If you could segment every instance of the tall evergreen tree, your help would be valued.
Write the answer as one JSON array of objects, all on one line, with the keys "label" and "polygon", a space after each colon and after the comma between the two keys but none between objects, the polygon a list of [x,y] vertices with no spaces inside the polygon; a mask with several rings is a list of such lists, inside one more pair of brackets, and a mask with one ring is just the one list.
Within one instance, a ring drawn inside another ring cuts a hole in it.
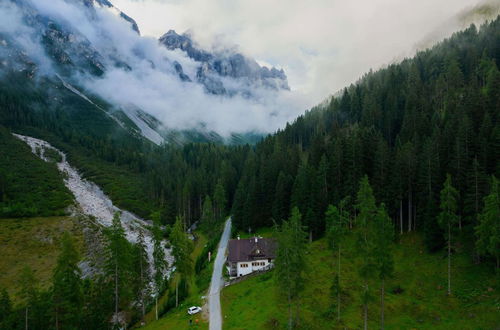
[{"label": "tall evergreen tree", "polygon": [[155,293],[155,315],[158,320],[158,298],[160,294],[165,288],[165,278],[168,267],[168,263],[165,257],[165,253],[163,247],[163,232],[160,223],[160,212],[156,212],[152,214],[153,224],[152,232],[153,244],[153,264],[155,272],[154,271]]},{"label": "tall evergreen tree", "polygon": [[302,226],[301,221],[301,215],[297,207],[292,208],[291,216],[288,221],[284,221],[280,227],[276,228],[277,248],[275,266],[275,274],[277,281],[279,293],[285,297],[288,305],[288,330],[295,327],[295,320],[299,317],[293,314],[294,306],[298,298],[304,287],[306,263],[305,256],[307,249],[307,235]]},{"label": "tall evergreen tree", "polygon": [[447,236],[446,236],[448,256],[448,295],[451,295],[451,249],[452,243],[451,239],[452,235],[452,230],[453,226],[457,223],[458,219],[456,212],[457,212],[457,205],[458,193],[456,189],[452,186],[451,175],[447,174],[446,180],[440,194],[440,207],[441,211],[438,217],[438,221],[441,227],[446,230]]},{"label": "tall evergreen tree", "polygon": [[31,268],[25,267],[22,271],[19,279],[20,289],[19,295],[21,299],[24,306],[24,318],[25,328],[29,329],[30,325],[30,321],[33,317],[34,312],[39,294],[38,286],[38,282]]},{"label": "tall evergreen tree", "polygon": [[385,310],[384,306],[385,292],[385,282],[388,277],[392,276],[394,268],[394,264],[392,252],[392,245],[394,237],[394,227],[392,222],[386,211],[384,203],[382,203],[379,208],[376,216],[374,220],[375,243],[374,250],[374,260],[376,271],[381,282],[381,327],[383,330],[385,323]]},{"label": "tall evergreen tree", "polygon": [[226,210],[227,202],[226,192],[223,185],[221,181],[219,181],[216,186],[215,188],[214,195],[214,201],[216,213],[216,216],[217,220],[221,220],[223,216],[227,215],[226,214]]},{"label": "tall evergreen tree", "polygon": [[280,223],[284,220],[288,218],[289,208],[290,192],[292,184],[289,176],[282,171],[281,170],[278,176],[273,202],[272,211],[272,216],[275,222]]},{"label": "tall evergreen tree", "polygon": [[141,316],[141,323],[145,325],[145,318],[147,299],[150,294],[150,285],[151,277],[145,240],[143,230],[141,229],[138,236],[137,243],[135,247],[135,278],[137,297],[139,301],[140,310]]},{"label": "tall evergreen tree", "polygon": [[207,195],[204,200],[202,211],[202,215],[201,222],[204,227],[210,230],[214,227],[215,218],[213,206],[211,198]]},{"label": "tall evergreen tree", "polygon": [[130,277],[131,263],[130,246],[125,237],[125,233],[121,223],[120,213],[116,212],[113,218],[111,227],[108,228],[108,238],[109,240],[107,248],[108,252],[108,258],[106,268],[106,272],[110,278],[114,289],[114,313],[112,322],[117,327],[122,321],[119,314],[121,306],[126,306],[126,301],[131,298],[130,286],[127,284]]},{"label": "tall evergreen tree", "polygon": [[55,315],[55,323],[56,329],[75,328],[79,327],[81,319],[81,312],[83,304],[83,296],[81,275],[81,271],[78,264],[80,258],[78,252],[70,235],[66,233],[62,236],[61,243],[61,252],[58,258],[56,266],[53,275],[53,289],[52,293],[53,299],[53,304]]},{"label": "tall evergreen tree", "polygon": [[12,311],[12,303],[10,299],[9,295],[6,289],[2,288],[0,291],[0,328],[8,329],[11,328],[10,320]]},{"label": "tall evergreen tree", "polygon": [[372,240],[373,234],[374,220],[377,215],[377,209],[372,189],[369,183],[368,177],[366,175],[360,180],[359,190],[357,196],[357,202],[356,206],[359,213],[358,218],[357,242],[358,252],[362,260],[362,263],[358,270],[360,276],[363,280],[363,291],[362,295],[364,328],[368,329],[368,304],[370,297],[369,287],[368,282],[372,275],[374,270],[373,249],[374,240]]},{"label": "tall evergreen tree", "polygon": [[485,254],[489,254],[496,259],[496,267],[497,271],[500,271],[500,202],[499,181],[492,175],[491,182],[490,194],[484,198],[484,207],[482,212],[478,216],[478,224],[475,229],[477,240],[477,247],[480,253]]},{"label": "tall evergreen tree", "polygon": [[193,266],[193,262],[191,258],[192,246],[191,242],[187,236],[183,229],[182,222],[182,218],[178,216],[170,234],[170,241],[172,245],[172,254],[175,260],[174,265],[179,275],[176,284],[176,306],[178,306],[178,295],[180,276],[184,277],[186,284],[189,283],[194,271]]},{"label": "tall evergreen tree", "polygon": [[341,246],[342,242],[345,238],[346,233],[349,219],[349,216],[346,210],[339,211],[334,205],[329,205],[325,215],[327,227],[327,236],[328,242],[331,248],[338,250],[337,259],[337,273],[334,280],[334,285],[336,294],[337,304],[337,319],[340,320],[341,294],[340,278],[341,266]]}]

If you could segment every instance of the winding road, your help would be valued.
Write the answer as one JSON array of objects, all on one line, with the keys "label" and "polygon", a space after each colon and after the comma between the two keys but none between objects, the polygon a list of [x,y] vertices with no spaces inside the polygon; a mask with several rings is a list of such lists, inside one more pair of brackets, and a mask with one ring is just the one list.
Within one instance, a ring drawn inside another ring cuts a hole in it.
[{"label": "winding road", "polygon": [[212,275],[209,296],[209,330],[222,330],[222,323],[220,299],[220,291],[223,285],[222,276],[222,272],[226,259],[225,252],[231,232],[231,217],[226,221],[219,245]]}]

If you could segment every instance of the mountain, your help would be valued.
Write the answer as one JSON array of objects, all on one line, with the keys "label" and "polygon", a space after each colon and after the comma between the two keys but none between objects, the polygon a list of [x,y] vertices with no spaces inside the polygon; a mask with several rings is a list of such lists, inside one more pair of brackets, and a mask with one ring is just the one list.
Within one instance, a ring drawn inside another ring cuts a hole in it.
[{"label": "mountain", "polygon": [[119,13],[119,16],[131,24],[133,30],[140,34],[140,31],[138,26],[134,19],[124,13],[115,7],[112,3],[107,0],[82,0],[87,7],[88,7],[103,6],[111,9]]},{"label": "mountain", "polygon": [[[229,49],[211,53],[196,46],[188,32],[180,35],[173,30],[170,30],[159,38],[159,42],[170,50],[181,49],[192,59],[198,63],[196,73],[196,77],[188,77],[182,72],[182,68],[179,68],[179,74],[182,79],[190,80],[195,80],[203,84],[209,93],[220,95],[232,95],[242,93],[250,98],[252,87],[258,86],[276,90],[289,90],[287,78],[283,70],[279,70],[273,67],[270,69],[265,66],[260,66],[255,60]],[[232,78],[241,84],[236,88],[229,86],[231,84],[224,84],[224,78]]]},{"label": "mountain", "polygon": [[[239,108],[243,105],[250,107],[264,99],[273,99],[281,92],[287,92],[289,88],[284,70],[259,66],[256,61],[245,56],[228,50],[212,54],[196,48],[194,43],[187,34],[181,36],[172,31],[161,37],[159,43],[150,38],[141,37],[136,22],[106,0],[57,0],[49,2],[35,2],[28,0],[9,0],[3,6],[12,18],[13,24],[0,27],[0,72],[23,72],[27,79],[46,83],[35,87],[44,89],[43,93],[60,94],[62,88],[74,93],[99,108],[119,126],[134,135],[138,134],[158,145],[162,143],[183,143],[191,141],[196,136],[196,141],[207,141],[221,143],[253,143],[260,134],[251,129],[226,133],[222,135],[207,124],[211,117],[208,113],[204,120],[198,116],[179,125],[172,118],[183,117],[187,111],[195,112],[211,103],[211,111],[218,111],[221,102],[235,102],[235,107],[225,106],[229,109]],[[135,84],[128,89],[116,90],[116,80]],[[153,94],[155,99],[140,98],[143,93]],[[137,90],[138,97],[130,97],[128,90]],[[184,55],[177,53],[177,49],[187,51]],[[227,101],[219,100],[220,95]]]}]

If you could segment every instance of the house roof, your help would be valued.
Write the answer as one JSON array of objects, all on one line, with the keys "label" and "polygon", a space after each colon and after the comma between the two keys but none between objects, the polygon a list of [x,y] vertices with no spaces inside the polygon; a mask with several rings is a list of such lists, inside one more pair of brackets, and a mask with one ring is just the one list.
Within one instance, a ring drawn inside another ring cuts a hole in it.
[{"label": "house roof", "polygon": [[269,238],[262,238],[252,237],[254,238],[240,239],[232,239],[229,241],[228,248],[229,252],[228,259],[229,262],[233,262],[250,261],[260,259],[275,258],[276,246],[276,240]]}]

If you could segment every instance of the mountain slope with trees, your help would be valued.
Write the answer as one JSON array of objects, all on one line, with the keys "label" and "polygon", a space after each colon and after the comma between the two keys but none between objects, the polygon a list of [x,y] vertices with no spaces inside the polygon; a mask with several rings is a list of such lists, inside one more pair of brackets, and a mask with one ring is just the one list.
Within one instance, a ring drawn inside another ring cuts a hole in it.
[{"label": "mountain slope with trees", "polygon": [[[500,134],[498,119],[500,104],[500,17],[478,29],[472,26],[412,58],[368,74],[322,106],[311,110],[283,129],[252,146],[227,146],[208,143],[157,146],[117,123],[110,114],[112,110],[104,100],[94,99],[105,111],[67,90],[58,82],[30,77],[27,72],[11,72],[3,74],[0,89],[0,124],[15,132],[41,138],[67,153],[69,161],[88,178],[100,185],[118,206],[144,217],[155,218],[156,224],[169,225],[160,235],[172,235],[171,227],[175,222],[173,238],[185,246],[185,229],[200,218],[200,228],[215,237],[209,228],[216,228],[225,210],[232,210],[234,224],[242,232],[277,225],[282,233],[293,233],[300,242],[329,240],[335,251],[321,262],[345,264],[338,273],[326,272],[322,281],[335,284],[332,301],[340,302],[340,320],[344,317],[344,305],[352,310],[357,327],[374,321],[372,296],[380,289],[380,304],[398,272],[411,273],[418,262],[437,262],[432,253],[447,252],[440,265],[448,289],[438,294],[458,298],[462,287],[455,279],[469,278],[491,284],[493,302],[498,295],[498,253],[500,240],[498,191]],[[51,290],[41,290],[34,285],[35,275],[28,270],[22,275],[22,303],[16,305],[11,318],[0,317],[0,323],[21,325],[28,319],[33,328],[56,328],[60,321],[75,327],[107,328],[111,323],[139,321],[145,305],[154,309],[153,301],[132,306],[132,302],[144,299],[143,247],[124,241],[122,225],[116,220],[112,230],[105,235],[106,261],[102,276],[79,282],[69,274],[75,266],[74,244],[65,239],[61,247],[63,251],[54,271]],[[290,306],[285,324],[300,324],[300,302],[309,289],[307,285],[280,287]],[[50,177],[57,185],[53,192],[57,203],[36,210],[30,216],[40,215],[44,211],[56,213],[69,203],[60,177]],[[357,302],[349,308],[343,299],[344,269],[348,269],[359,282]],[[294,264],[301,265],[306,258],[290,244],[283,244],[293,255]],[[29,191],[26,182],[18,195],[12,194],[9,203],[21,203]],[[404,242],[413,237],[422,237],[422,245],[402,247],[392,241]],[[456,267],[465,259],[482,270],[480,276],[466,267]],[[61,293],[74,287],[83,291],[62,300]],[[409,264],[400,254],[408,249],[416,262]],[[390,322],[391,302],[379,318]],[[350,252],[359,259],[351,266],[344,259]],[[189,261],[182,273],[189,280],[193,265]],[[10,178],[13,167],[2,162],[2,168]],[[82,314],[71,316],[74,305],[83,308]],[[179,283],[176,296],[181,296],[187,285]],[[2,299],[1,311],[9,308],[8,299]],[[42,170],[57,175],[48,163]],[[288,270],[277,267],[275,274],[287,274]],[[468,304],[466,299],[453,300],[458,304]],[[411,294],[405,304],[414,304]],[[178,255],[189,255],[189,247]],[[298,280],[308,282],[300,272]]]},{"label": "mountain slope with trees", "polygon": [[234,221],[239,228],[258,227],[287,219],[292,206],[298,207],[313,238],[322,237],[325,230],[325,213],[328,204],[338,205],[342,201],[355,218],[355,200],[359,182],[364,175],[368,175],[378,202],[383,202],[399,234],[416,230],[422,232],[428,249],[434,251],[441,248],[446,240],[437,218],[440,211],[439,196],[448,172],[457,191],[456,210],[456,230],[472,233],[477,223],[477,216],[483,208],[483,199],[491,189],[491,176],[499,174],[498,160],[500,143],[500,127],[498,123],[500,104],[500,73],[497,66],[500,60],[500,20],[498,19],[477,30],[474,26],[409,59],[376,72],[370,72],[357,83],[343,90],[340,96],[332,99],[326,108],[312,110],[276,134],[265,139],[248,153],[233,205]]}]

